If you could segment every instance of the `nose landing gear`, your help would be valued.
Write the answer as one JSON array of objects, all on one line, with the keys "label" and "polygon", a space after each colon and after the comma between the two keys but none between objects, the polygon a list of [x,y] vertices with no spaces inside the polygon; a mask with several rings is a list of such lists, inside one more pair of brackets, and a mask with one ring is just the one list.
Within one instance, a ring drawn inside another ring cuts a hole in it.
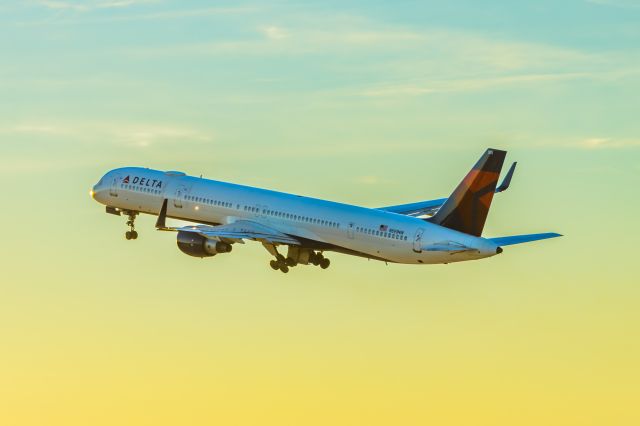
[{"label": "nose landing gear", "polygon": [[128,216],[128,220],[125,224],[130,227],[130,230],[125,233],[125,236],[127,240],[134,240],[138,238],[138,234],[135,230],[135,221],[136,217],[138,214],[138,212],[133,212],[129,211],[131,212],[125,212]]}]

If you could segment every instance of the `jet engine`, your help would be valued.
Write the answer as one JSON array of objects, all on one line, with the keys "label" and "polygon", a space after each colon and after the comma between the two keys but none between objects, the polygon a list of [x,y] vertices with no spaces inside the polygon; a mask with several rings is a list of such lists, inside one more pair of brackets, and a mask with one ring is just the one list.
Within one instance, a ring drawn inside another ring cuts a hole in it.
[{"label": "jet engine", "polygon": [[177,244],[179,249],[184,253],[190,256],[202,258],[207,257],[212,257],[220,253],[226,253],[231,252],[232,248],[231,244],[226,243],[209,239],[196,233],[181,231],[177,233]]}]

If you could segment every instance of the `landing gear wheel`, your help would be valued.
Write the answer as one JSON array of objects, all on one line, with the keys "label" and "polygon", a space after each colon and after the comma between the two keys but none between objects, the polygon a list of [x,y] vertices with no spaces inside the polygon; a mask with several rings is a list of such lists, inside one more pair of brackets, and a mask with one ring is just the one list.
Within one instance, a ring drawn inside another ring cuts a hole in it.
[{"label": "landing gear wheel", "polygon": [[297,264],[297,262],[293,259],[289,257],[285,260],[286,266],[293,267],[295,267]]},{"label": "landing gear wheel", "polygon": [[270,267],[275,270],[279,270],[285,274],[289,272],[289,267],[296,266],[297,262],[290,258],[285,258],[282,254],[275,252],[276,259],[270,261]]},{"label": "landing gear wheel", "polygon": [[323,269],[327,269],[330,265],[330,260],[326,258],[323,258],[320,263],[320,267]]},{"label": "landing gear wheel", "polygon": [[132,238],[132,233],[131,231],[127,231],[125,234],[125,236],[127,240],[131,240]]},{"label": "landing gear wheel", "polygon": [[138,234],[137,231],[131,231],[131,239],[136,240],[138,238]]}]

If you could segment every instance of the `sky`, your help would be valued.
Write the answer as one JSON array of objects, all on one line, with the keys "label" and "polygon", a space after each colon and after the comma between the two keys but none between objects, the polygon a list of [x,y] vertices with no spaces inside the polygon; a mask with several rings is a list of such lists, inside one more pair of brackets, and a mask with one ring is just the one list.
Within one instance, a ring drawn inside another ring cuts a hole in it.
[{"label": "sky", "polygon": [[[640,423],[640,319],[637,257],[640,167],[640,4],[637,0],[497,1],[336,1],[4,0],[0,5],[0,177],[3,181],[0,302],[0,424],[13,425],[399,425],[631,425]],[[446,197],[487,147],[509,150],[507,161],[519,161],[510,190],[495,197],[484,232],[487,237],[553,231],[565,237],[509,248],[499,256],[476,262],[428,266],[392,265],[334,254],[330,270],[300,267],[285,276],[269,269],[269,254],[257,243],[236,247],[232,254],[199,261],[179,253],[172,235],[154,232],[152,216],[137,219],[138,241],[124,240],[125,219],[109,215],[89,197],[89,190],[109,168],[145,166],[373,207]]]}]

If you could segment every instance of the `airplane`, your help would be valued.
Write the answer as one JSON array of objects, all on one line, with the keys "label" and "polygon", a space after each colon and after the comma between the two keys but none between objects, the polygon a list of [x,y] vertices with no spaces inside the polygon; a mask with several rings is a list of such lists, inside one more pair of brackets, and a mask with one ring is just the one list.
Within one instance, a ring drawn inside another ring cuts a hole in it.
[{"label": "airplane", "polygon": [[[375,208],[369,208],[190,176],[182,172],[155,170],[137,167],[128,167],[111,170],[103,176],[90,192],[91,198],[106,206],[106,213],[126,216],[129,229],[125,234],[127,241],[139,238],[135,226],[136,217],[141,213],[157,216],[156,230],[177,233],[177,246],[185,254],[199,258],[206,258],[231,252],[234,244],[244,244],[245,240],[260,242],[273,258],[270,262],[271,269],[285,273],[297,265],[313,265],[328,268],[331,261],[323,254],[334,252],[397,264],[443,264],[487,258],[502,253],[505,246],[562,236],[556,233],[545,233],[489,238],[481,236],[494,194],[508,190],[517,163],[513,163],[499,187],[498,181],[507,151],[488,148],[449,197],[413,203]],[[167,217],[190,222],[194,225],[175,227],[167,226]],[[286,248],[286,257],[280,250]]]}]

